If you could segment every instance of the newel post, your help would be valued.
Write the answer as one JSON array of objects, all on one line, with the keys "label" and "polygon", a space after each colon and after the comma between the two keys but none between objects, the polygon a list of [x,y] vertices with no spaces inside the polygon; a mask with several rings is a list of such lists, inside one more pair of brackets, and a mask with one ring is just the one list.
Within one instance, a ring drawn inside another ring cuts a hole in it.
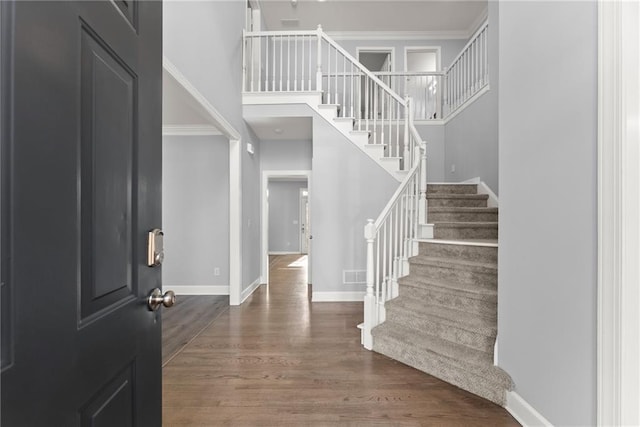
[{"label": "newel post", "polygon": [[316,83],[316,91],[322,91],[322,37],[323,31],[321,25],[318,25],[317,30],[317,60]]},{"label": "newel post", "polygon": [[419,220],[426,224],[427,222],[427,158],[426,149],[427,145],[426,141],[421,141],[420,150],[420,159],[421,163],[420,170],[420,190],[419,213]]},{"label": "newel post", "polygon": [[374,219],[368,219],[364,229],[364,233],[367,245],[366,272],[366,293],[364,299],[364,311],[363,344],[366,349],[371,350],[373,345],[373,341],[371,331],[377,324],[376,313],[377,312],[374,291],[374,253],[375,229]]}]

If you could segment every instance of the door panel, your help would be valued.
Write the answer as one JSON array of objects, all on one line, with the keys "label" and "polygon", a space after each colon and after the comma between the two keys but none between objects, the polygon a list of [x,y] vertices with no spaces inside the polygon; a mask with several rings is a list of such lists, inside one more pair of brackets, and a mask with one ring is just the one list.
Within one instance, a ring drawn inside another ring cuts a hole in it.
[{"label": "door panel", "polygon": [[154,287],[161,287],[160,268],[146,267],[146,231],[161,226],[161,99],[162,55],[161,37],[162,5],[158,2],[2,2],[2,157],[3,161],[2,204],[2,248],[3,304],[11,307],[12,328],[5,334],[3,309],[2,347],[13,342],[11,363],[6,363],[3,349],[2,396],[2,426],[142,425],[161,425],[161,315],[146,308],[146,297]]}]

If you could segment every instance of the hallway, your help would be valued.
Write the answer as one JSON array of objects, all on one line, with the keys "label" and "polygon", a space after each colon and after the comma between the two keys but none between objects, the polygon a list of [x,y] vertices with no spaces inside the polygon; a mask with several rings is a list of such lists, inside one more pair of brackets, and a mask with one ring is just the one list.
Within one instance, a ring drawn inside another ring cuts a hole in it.
[{"label": "hallway", "polygon": [[491,403],[379,354],[367,351],[360,344],[358,325],[362,320],[362,303],[310,303],[306,281],[306,256],[287,255],[270,258],[270,286],[261,286],[241,307],[232,307],[221,315],[166,365],[163,371],[163,419],[166,426],[184,425],[291,426],[371,425],[510,426],[518,425],[505,410]]}]

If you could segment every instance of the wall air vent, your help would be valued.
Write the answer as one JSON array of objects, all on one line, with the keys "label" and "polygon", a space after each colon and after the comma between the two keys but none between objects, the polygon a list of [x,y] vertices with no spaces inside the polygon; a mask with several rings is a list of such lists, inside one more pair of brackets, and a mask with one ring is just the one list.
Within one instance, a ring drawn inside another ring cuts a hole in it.
[{"label": "wall air vent", "polygon": [[366,284],[366,270],[343,270],[343,284]]},{"label": "wall air vent", "polygon": [[287,28],[295,28],[299,27],[300,23],[298,19],[281,19],[281,23],[282,27]]}]

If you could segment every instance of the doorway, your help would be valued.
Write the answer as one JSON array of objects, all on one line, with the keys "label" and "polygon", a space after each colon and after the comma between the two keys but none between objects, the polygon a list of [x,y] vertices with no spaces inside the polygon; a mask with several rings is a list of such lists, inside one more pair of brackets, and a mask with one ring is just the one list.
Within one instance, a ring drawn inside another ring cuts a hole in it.
[{"label": "doorway", "polygon": [[406,74],[404,93],[408,95],[413,101],[414,118],[419,119],[434,119],[442,117],[440,98],[441,94],[438,86],[439,84],[438,77],[434,75],[418,75],[421,73],[432,73],[440,71],[441,67],[441,48],[438,46],[419,46],[417,47],[405,47],[405,57],[404,66]]},{"label": "doorway", "polygon": [[[309,202],[311,185],[310,170],[292,170],[286,171],[268,170],[263,172],[261,190],[262,194],[261,225],[262,232],[261,251],[261,283],[269,284],[269,255],[300,254],[306,253],[309,260],[312,255],[311,234],[312,215]],[[311,283],[311,270],[310,263],[307,269],[307,282]],[[304,215],[301,213],[304,202]]]}]

